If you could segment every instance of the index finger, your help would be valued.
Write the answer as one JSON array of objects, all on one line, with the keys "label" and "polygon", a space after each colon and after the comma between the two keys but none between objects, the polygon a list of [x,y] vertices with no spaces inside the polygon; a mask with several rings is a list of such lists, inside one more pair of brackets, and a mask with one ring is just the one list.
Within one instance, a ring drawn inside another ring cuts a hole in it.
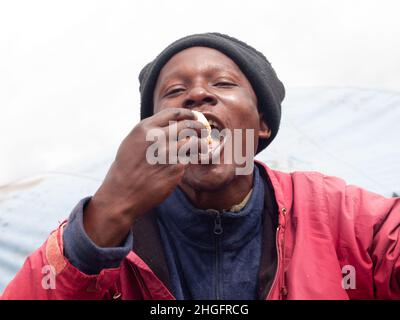
[{"label": "index finger", "polygon": [[195,115],[191,110],[182,108],[167,108],[155,114],[153,117],[154,124],[161,127],[168,126],[170,121],[177,121],[189,119],[190,120],[195,120],[197,119]]}]

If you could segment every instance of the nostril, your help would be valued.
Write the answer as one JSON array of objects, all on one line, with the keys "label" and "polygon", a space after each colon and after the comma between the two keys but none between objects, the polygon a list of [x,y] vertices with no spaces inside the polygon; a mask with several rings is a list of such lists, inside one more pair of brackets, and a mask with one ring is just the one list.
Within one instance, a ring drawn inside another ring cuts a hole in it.
[{"label": "nostril", "polygon": [[210,104],[214,103],[214,99],[211,97],[207,97],[203,99],[204,102],[208,104]]},{"label": "nostril", "polygon": [[207,96],[203,98],[198,100],[196,99],[188,99],[183,102],[183,107],[186,108],[192,108],[197,107],[204,104],[209,105],[214,105],[218,102],[217,101],[214,97],[210,96]]},{"label": "nostril", "polygon": [[184,106],[185,107],[187,108],[191,108],[195,106],[195,101],[190,99],[189,99],[185,101]]}]

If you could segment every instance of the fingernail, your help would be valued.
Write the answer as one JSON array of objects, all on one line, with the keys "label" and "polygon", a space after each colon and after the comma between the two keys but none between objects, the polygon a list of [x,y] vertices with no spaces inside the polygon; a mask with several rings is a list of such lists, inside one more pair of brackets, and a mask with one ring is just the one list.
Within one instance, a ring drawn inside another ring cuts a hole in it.
[{"label": "fingernail", "polygon": [[188,128],[193,129],[195,128],[195,124],[192,122],[188,122],[187,126]]}]

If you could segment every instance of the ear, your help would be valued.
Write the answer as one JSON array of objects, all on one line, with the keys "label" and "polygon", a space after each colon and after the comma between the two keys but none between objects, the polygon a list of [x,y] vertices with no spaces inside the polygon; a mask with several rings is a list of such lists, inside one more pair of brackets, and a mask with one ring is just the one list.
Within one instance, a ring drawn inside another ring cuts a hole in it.
[{"label": "ear", "polygon": [[259,114],[260,123],[259,126],[259,138],[262,139],[268,139],[271,135],[271,131],[270,129],[263,119],[263,114]]}]

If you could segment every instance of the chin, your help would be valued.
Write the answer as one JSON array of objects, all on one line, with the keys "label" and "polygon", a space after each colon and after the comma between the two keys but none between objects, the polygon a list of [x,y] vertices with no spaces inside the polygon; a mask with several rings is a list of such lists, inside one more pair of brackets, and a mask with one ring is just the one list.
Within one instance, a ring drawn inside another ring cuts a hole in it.
[{"label": "chin", "polygon": [[209,165],[190,165],[187,169],[182,179],[182,183],[197,191],[214,191],[222,188],[230,183],[235,177],[235,168],[233,165],[217,164],[211,164]]}]

